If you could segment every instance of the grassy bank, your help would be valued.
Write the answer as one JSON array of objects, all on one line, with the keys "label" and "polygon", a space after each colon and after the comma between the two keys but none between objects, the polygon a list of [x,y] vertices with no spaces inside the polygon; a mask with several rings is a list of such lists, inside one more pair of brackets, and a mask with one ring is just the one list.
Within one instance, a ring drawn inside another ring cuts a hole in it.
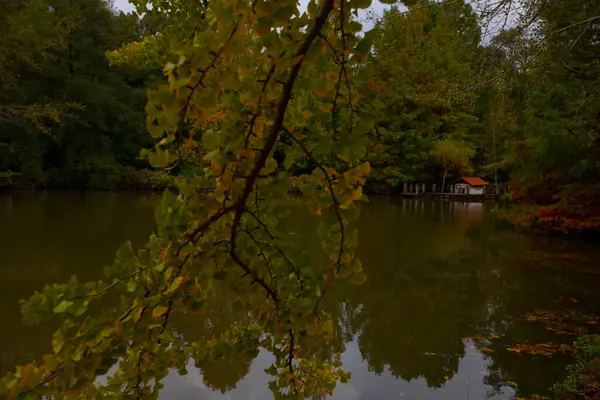
[{"label": "grassy bank", "polygon": [[554,385],[550,390],[552,394],[549,398],[535,395],[528,399],[517,397],[517,400],[600,400],[600,335],[580,336],[574,343],[576,361],[568,367],[567,376],[563,381]]},{"label": "grassy bank", "polygon": [[160,190],[177,188],[178,177],[172,176],[164,172],[146,169],[136,169],[132,167],[120,167],[100,170],[89,169],[85,170],[49,170],[33,179],[26,174],[13,173],[11,187],[16,188],[37,188],[70,189],[111,190],[123,189]]},{"label": "grassy bank", "polygon": [[552,389],[555,399],[564,400],[569,400],[600,399],[600,335],[591,335],[578,338],[575,343],[576,355],[576,362],[568,368],[568,377],[562,382],[555,385]]}]

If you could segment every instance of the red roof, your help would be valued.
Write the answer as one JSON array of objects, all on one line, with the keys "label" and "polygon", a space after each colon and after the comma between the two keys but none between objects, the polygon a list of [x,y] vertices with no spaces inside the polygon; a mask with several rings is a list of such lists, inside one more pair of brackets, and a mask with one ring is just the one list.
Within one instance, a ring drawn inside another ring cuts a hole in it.
[{"label": "red roof", "polygon": [[460,181],[463,181],[467,183],[472,186],[485,186],[490,184],[478,177],[461,177]]}]

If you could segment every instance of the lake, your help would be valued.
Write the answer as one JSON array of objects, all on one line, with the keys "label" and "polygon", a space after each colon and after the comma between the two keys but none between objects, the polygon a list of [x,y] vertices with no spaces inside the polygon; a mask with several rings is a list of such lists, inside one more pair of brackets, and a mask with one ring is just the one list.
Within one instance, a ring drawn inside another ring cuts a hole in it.
[{"label": "lake", "polygon": [[[345,369],[352,372],[351,382],[336,387],[334,399],[436,399],[453,400],[514,399],[517,389],[520,396],[544,392],[564,375],[564,369],[571,360],[560,344],[572,344],[576,334],[600,332],[600,320],[593,313],[600,313],[600,250],[593,244],[517,232],[495,216],[493,203],[469,203],[372,197],[358,220],[360,246],[358,252],[368,278],[362,286],[345,287],[331,293],[327,307],[339,324],[327,351],[342,353]],[[19,299],[26,298],[47,283],[65,282],[75,273],[81,281],[103,278],[102,268],[113,260],[116,249],[126,239],[141,247],[154,228],[153,211],[160,197],[153,193],[67,192],[0,192],[0,282],[1,334],[0,369],[4,371],[38,358],[51,351],[52,324],[30,327],[21,322]],[[271,365],[271,355],[262,351],[256,358],[232,357],[196,369],[191,362],[188,376],[181,377],[174,373],[167,378],[161,399],[267,399],[272,397],[267,385],[270,378],[263,370]],[[214,297],[207,321],[177,319],[175,326],[187,339],[217,334],[238,318],[228,306],[233,299],[225,292]],[[292,221],[302,230],[312,227],[312,221],[299,216]]]}]

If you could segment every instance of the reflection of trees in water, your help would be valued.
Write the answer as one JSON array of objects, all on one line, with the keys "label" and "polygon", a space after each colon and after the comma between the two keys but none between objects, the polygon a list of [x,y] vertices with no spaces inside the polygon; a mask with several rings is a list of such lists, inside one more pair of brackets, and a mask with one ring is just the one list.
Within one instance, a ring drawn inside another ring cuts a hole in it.
[{"label": "reflection of trees in water", "polygon": [[[322,360],[334,358],[344,351],[348,342],[356,339],[363,358],[372,372],[381,373],[388,369],[393,375],[406,380],[424,377],[429,386],[439,387],[457,372],[460,358],[465,354],[463,338],[477,335],[506,335],[496,341],[498,347],[495,352],[486,354],[490,365],[484,382],[499,391],[507,380],[516,382],[525,393],[542,390],[554,382],[565,364],[561,361],[517,355],[501,350],[502,344],[510,344],[528,338],[541,342],[556,341],[556,337],[542,326],[513,319],[539,308],[569,306],[553,302],[560,295],[578,297],[577,307],[591,309],[598,306],[597,292],[582,290],[593,285],[590,276],[574,274],[564,268],[566,254],[571,250],[556,246],[553,240],[542,246],[535,238],[495,229],[487,217],[481,219],[481,208],[454,207],[448,202],[404,202],[388,198],[375,198],[365,207],[358,223],[360,243],[358,253],[369,279],[360,287],[342,285],[332,288],[325,298],[324,306],[337,324],[334,337],[326,342],[310,343],[306,346]],[[174,329],[189,342],[221,337],[232,325],[252,322],[248,308],[235,308],[238,295],[224,285],[217,285],[204,314],[181,315],[174,318]],[[208,361],[199,367],[208,387],[223,392],[231,390],[250,370],[254,354],[243,353]],[[12,368],[12,355],[28,356],[30,352],[47,353],[52,329],[40,328],[26,331],[39,336],[0,334],[5,344],[0,362],[2,367]],[[34,216],[49,222],[43,234],[51,239],[43,243],[54,248],[42,253],[48,259],[62,260],[62,245],[51,231],[53,215],[36,203]],[[22,263],[28,270],[27,293],[39,288],[36,263],[29,261]],[[299,213],[294,215],[300,231],[314,232],[313,221]],[[113,241],[128,233],[111,226],[99,230]],[[320,243],[306,235],[306,251],[318,258]],[[63,234],[64,245],[76,243],[79,223],[71,220],[71,239]],[[73,254],[66,269],[69,273],[80,266],[78,253]],[[24,294],[14,291],[14,316],[6,317],[12,321],[20,320],[16,300]],[[89,258],[91,243],[81,243],[81,257]],[[96,213],[84,214],[83,200],[79,211],[95,223]],[[37,237],[32,237],[34,245],[43,248],[42,243]],[[13,231],[25,230],[25,225],[18,223]],[[140,212],[139,218],[147,218],[146,212]],[[150,227],[142,227],[145,236]],[[128,210],[121,210],[115,220]],[[30,342],[32,347],[22,350]]]},{"label": "reflection of trees in water", "polygon": [[[486,296],[479,286],[482,272],[477,258],[473,258],[470,252],[474,244],[466,234],[468,225],[455,224],[446,214],[447,226],[439,227],[439,220],[420,219],[420,224],[413,220],[413,212],[393,204],[383,208],[371,207],[359,222],[361,244],[358,252],[369,279],[359,289],[338,294],[338,300],[343,301],[350,317],[343,319],[350,332],[358,332],[359,348],[371,371],[380,374],[387,368],[393,375],[408,380],[424,377],[430,386],[439,387],[457,371],[460,358],[464,356],[463,337],[474,335],[477,323],[485,312]],[[452,251],[442,244],[448,238],[452,239]],[[443,210],[433,208],[427,215],[439,215]],[[421,206],[415,209],[420,213]]]},{"label": "reflection of trees in water", "polygon": [[[358,301],[363,305],[362,320],[358,342],[363,357],[369,364],[370,369],[376,373],[382,373],[387,365],[392,374],[408,381],[421,377],[425,378],[430,386],[439,387],[458,370],[459,359],[464,355],[463,337],[473,334],[474,322],[478,319],[486,299],[469,289],[474,286],[476,277],[462,271],[451,271],[461,263],[450,263],[426,261],[420,264],[378,272],[370,275]],[[440,268],[446,269],[442,275]]]},{"label": "reflection of trees in water", "polygon": [[[193,341],[218,339],[234,326],[239,324],[244,325],[252,321],[249,310],[234,306],[239,297],[225,283],[217,281],[213,294],[207,301],[205,312],[195,315],[178,315],[174,323],[176,329],[183,334],[187,342]],[[237,383],[249,372],[252,362],[256,355],[248,352],[239,353],[233,352],[218,358],[212,358],[197,366],[202,374],[205,384],[210,388],[224,393],[235,388]]]},{"label": "reflection of trees in water", "polygon": [[206,361],[200,368],[205,384],[210,388],[224,393],[235,388],[238,381],[240,381],[249,371],[254,357],[246,353],[242,354],[237,354],[226,356],[218,360]]},{"label": "reflection of trees in water", "polygon": [[[357,290],[337,294],[337,301],[344,302],[352,318],[341,318],[356,333],[360,350],[371,371],[381,373],[387,369],[394,375],[407,380],[423,377],[430,386],[439,387],[457,371],[460,358],[464,356],[463,338],[478,335],[487,336],[506,335],[495,341],[494,353],[486,353],[489,365],[485,383],[492,386],[492,397],[508,383],[516,382],[524,393],[545,389],[559,376],[564,364],[561,360],[542,357],[519,356],[505,350],[508,345],[527,339],[536,342],[561,341],[543,327],[513,318],[543,307],[561,307],[552,300],[572,290],[579,292],[587,285],[572,272],[563,276],[537,270],[521,256],[523,249],[536,248],[538,238],[518,235],[514,232],[496,230],[492,218],[480,218],[482,210],[476,207],[473,217],[470,208],[437,203],[401,202],[375,199],[373,206],[365,209],[359,222],[360,236],[359,254],[368,276],[367,282]],[[566,290],[563,284],[567,277],[573,288]],[[562,337],[568,342],[572,337]],[[563,248],[555,247],[554,253]]]},{"label": "reflection of trees in water", "polygon": [[[489,346],[495,352],[487,353],[489,362],[487,375],[484,382],[499,391],[507,382],[517,384],[521,395],[528,396],[534,393],[542,394],[563,375],[565,367],[571,360],[560,354],[555,355],[551,360],[543,356],[519,355],[505,350],[507,346],[528,341],[533,344],[551,342],[571,345],[575,337],[566,335],[557,335],[545,329],[544,325],[533,322],[524,321],[519,318],[538,309],[558,310],[576,308],[598,311],[598,280],[586,274],[582,265],[570,265],[564,261],[566,249],[576,242],[570,242],[563,240],[556,242],[552,239],[530,235],[518,235],[513,232],[499,231],[490,233],[488,246],[494,253],[491,279],[483,281],[488,298],[488,312],[477,328],[478,332],[485,336],[503,335],[500,338],[493,340]],[[544,255],[544,259],[549,260],[550,268],[543,267],[530,258],[531,251]],[[576,297],[579,301],[576,305],[557,301],[561,296]],[[591,254],[587,248],[587,254]]]}]

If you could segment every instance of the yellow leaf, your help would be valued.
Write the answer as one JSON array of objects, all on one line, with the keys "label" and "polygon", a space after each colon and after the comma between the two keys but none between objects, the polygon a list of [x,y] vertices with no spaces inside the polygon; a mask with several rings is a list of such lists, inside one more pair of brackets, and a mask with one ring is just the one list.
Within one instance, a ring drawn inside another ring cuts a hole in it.
[{"label": "yellow leaf", "polygon": [[330,112],[334,104],[328,103],[320,106],[320,109],[325,112]]},{"label": "yellow leaf", "polygon": [[54,354],[58,354],[59,352],[62,348],[65,342],[65,340],[61,330],[59,328],[54,334],[52,340],[52,347]]},{"label": "yellow leaf", "polygon": [[153,310],[152,315],[155,319],[156,318],[160,317],[166,313],[168,309],[168,307],[166,306],[158,306]]},{"label": "yellow leaf", "polygon": [[328,319],[322,322],[322,330],[325,332],[332,332],[333,330],[333,325],[331,319]]}]

